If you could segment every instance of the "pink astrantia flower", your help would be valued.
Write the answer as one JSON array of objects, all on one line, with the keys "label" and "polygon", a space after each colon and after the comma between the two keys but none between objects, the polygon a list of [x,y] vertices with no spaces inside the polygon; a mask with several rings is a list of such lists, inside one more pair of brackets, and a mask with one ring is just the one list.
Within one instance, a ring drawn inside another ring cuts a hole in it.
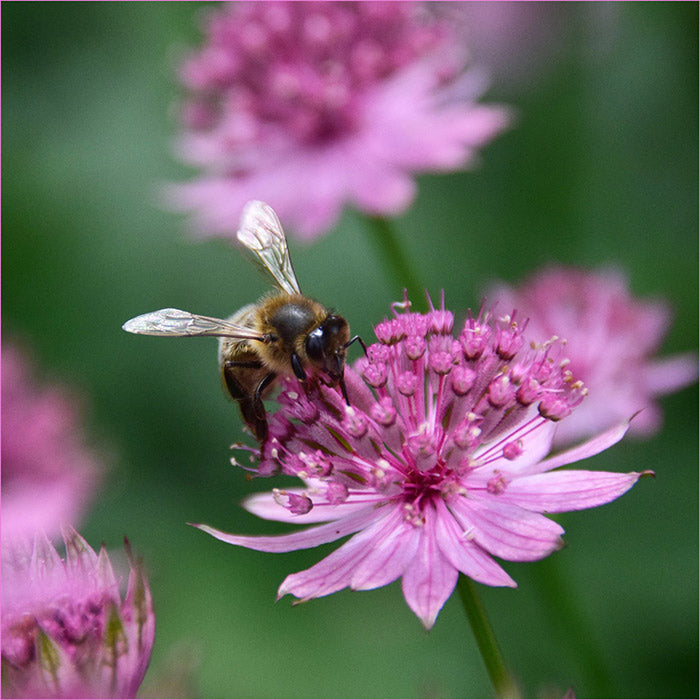
[{"label": "pink astrantia flower", "polygon": [[589,397],[571,419],[561,423],[556,433],[555,444],[567,444],[605,429],[640,412],[631,425],[632,432],[648,435],[659,428],[662,416],[655,397],[680,389],[695,381],[698,374],[697,353],[680,354],[663,359],[653,359],[668,329],[671,315],[665,303],[637,299],[630,292],[626,278],[619,271],[604,269],[595,271],[566,267],[551,267],[538,272],[518,288],[498,286],[489,293],[489,300],[506,309],[516,307],[530,319],[526,334],[533,339],[555,335],[566,340],[566,352],[571,361],[570,370],[588,386]]},{"label": "pink astrantia flower", "polygon": [[154,639],[155,623],[149,587],[141,566],[132,560],[129,550],[130,569],[126,594],[122,599],[117,581],[104,546],[98,556],[77,532],[68,528],[64,533],[66,559],[62,559],[46,537],[37,534],[32,540],[15,540],[2,550],[2,688],[4,697],[89,698],[94,697],[133,698],[146,672]]},{"label": "pink astrantia flower", "polygon": [[[570,43],[570,32],[573,27],[571,9],[562,3],[538,2],[449,2],[441,9],[457,26],[459,31],[465,38],[474,61],[488,65],[493,78],[493,82],[510,90],[529,90],[551,70],[561,64],[561,50]],[[606,37],[611,33],[607,25],[600,21],[594,27]],[[600,41],[597,34],[595,40]]]},{"label": "pink astrantia flower", "polygon": [[346,543],[310,569],[288,576],[279,589],[279,597],[289,593],[304,601],[343,589],[373,589],[401,577],[405,600],[427,628],[431,627],[461,573],[492,587],[517,585],[493,557],[514,561],[538,560],[562,546],[563,527],[542,515],[597,506],[617,498],[635,483],[641,474],[554,469],[595,454],[620,440],[626,429],[625,423],[572,450],[546,459],[556,424],[570,419],[587,391],[570,373],[558,341],[532,346],[524,343],[523,328],[514,315],[496,318],[489,312],[469,317],[457,338],[452,335],[453,315],[442,307],[427,314],[401,313],[375,327],[378,340],[345,376],[351,406],[346,405],[338,389],[317,381],[304,388],[294,379],[284,379],[277,412],[270,419],[270,437],[261,450],[258,473],[265,476],[278,471],[301,478],[305,486],[250,496],[244,506],[259,517],[293,523],[328,523],[280,536],[233,536],[204,525],[198,527],[223,541],[263,551],[280,552],[312,547],[355,533]]},{"label": "pink astrantia flower", "polygon": [[75,524],[84,513],[96,487],[98,479],[98,459],[85,445],[79,422],[77,402],[63,386],[39,386],[31,377],[27,359],[18,347],[4,342],[2,352],[2,541],[19,536],[30,536],[37,531],[42,531],[52,538],[59,535],[61,524]]},{"label": "pink astrantia flower", "polygon": [[331,228],[346,202],[371,215],[395,215],[406,209],[415,194],[414,172],[460,170],[473,165],[477,150],[505,128],[509,118],[505,109],[476,102],[486,82],[476,70],[465,72],[466,53],[454,25],[415,2],[255,2],[228,4],[207,16],[205,46],[186,60],[179,74],[188,92],[182,112],[184,130],[178,145],[182,159],[202,171],[196,180],[169,190],[169,203],[178,210],[194,212],[194,225],[201,234],[234,235],[245,203],[252,198],[268,201],[297,234],[310,240]]}]

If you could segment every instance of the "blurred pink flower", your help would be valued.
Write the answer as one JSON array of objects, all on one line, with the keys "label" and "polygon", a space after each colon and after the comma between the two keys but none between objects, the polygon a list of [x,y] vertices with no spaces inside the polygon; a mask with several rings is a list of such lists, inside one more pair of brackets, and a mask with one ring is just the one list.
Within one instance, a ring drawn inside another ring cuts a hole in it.
[{"label": "blurred pink flower", "polygon": [[510,118],[505,108],[477,103],[486,82],[477,70],[465,71],[466,52],[453,24],[416,2],[255,2],[226,5],[207,16],[205,46],[183,63],[180,76],[188,92],[182,112],[184,130],[178,145],[181,158],[203,172],[193,182],[171,186],[167,198],[174,209],[193,212],[195,227],[202,235],[235,235],[244,203],[253,198],[268,201],[297,235],[310,240],[332,227],[346,203],[372,215],[397,215],[406,209],[415,195],[414,173],[429,171],[450,171],[474,166],[477,150],[505,128]]},{"label": "blurred pink flower", "polygon": [[146,672],[154,639],[155,623],[149,586],[140,565],[132,560],[127,546],[130,566],[126,595],[122,601],[118,583],[104,547],[98,556],[77,532],[69,528],[63,532],[67,558],[63,561],[46,537],[37,534],[33,540],[16,540],[2,549],[2,688],[4,697],[51,698],[133,698]]},{"label": "blurred pink flower", "polygon": [[377,588],[402,577],[404,599],[428,629],[454,588],[459,572],[492,587],[517,585],[492,557],[513,561],[538,560],[562,546],[563,527],[542,515],[594,507],[617,498],[635,483],[641,474],[554,469],[595,454],[620,440],[627,427],[624,423],[567,452],[546,459],[556,424],[571,419],[585,395],[585,387],[570,374],[560,344],[554,341],[532,347],[524,343],[523,328],[511,315],[496,320],[489,312],[469,317],[457,339],[452,335],[453,315],[442,307],[427,314],[403,313],[376,326],[378,340],[345,376],[351,405],[346,405],[338,389],[313,381],[304,390],[296,380],[284,380],[277,411],[270,419],[270,437],[261,450],[258,474],[267,476],[278,471],[303,479],[303,488],[278,489],[248,498],[244,507],[261,518],[302,524],[325,522],[329,524],[278,536],[233,536],[202,524],[197,527],[226,542],[263,551],[281,552],[317,546],[356,532],[350,540],[310,569],[288,576],[279,589],[279,597],[289,593],[304,600],[329,594],[348,586],[356,590]]},{"label": "blurred pink flower", "polygon": [[98,481],[98,459],[84,444],[75,400],[63,386],[38,386],[31,376],[28,361],[19,348],[4,342],[2,353],[2,541],[18,536],[31,536],[36,532],[44,532],[51,538],[59,536],[61,524],[76,524],[87,508]]},{"label": "blurred pink flower", "polygon": [[[577,21],[581,19],[592,21],[589,17],[594,11],[575,10],[564,3],[552,2],[450,2],[444,4],[443,12],[457,27],[469,47],[471,57],[477,63],[487,65],[496,89],[504,87],[510,92],[531,90],[551,70],[560,65],[563,50],[572,44]],[[594,27],[605,36],[604,27],[598,21]],[[602,3],[607,6],[614,3]]]},{"label": "blurred pink flower", "polygon": [[658,301],[644,301],[633,297],[623,274],[610,268],[593,271],[567,267],[551,267],[536,273],[517,289],[502,285],[491,290],[488,295],[490,301],[505,309],[516,308],[529,319],[527,336],[534,339],[555,335],[566,340],[566,352],[571,361],[570,370],[587,385],[589,397],[573,417],[560,425],[555,436],[555,444],[567,444],[605,429],[640,412],[631,423],[631,433],[648,434],[660,428],[662,416],[656,397],[679,389],[695,381],[698,375],[698,353],[679,354],[663,359],[653,359],[669,327],[671,315],[666,305]]}]

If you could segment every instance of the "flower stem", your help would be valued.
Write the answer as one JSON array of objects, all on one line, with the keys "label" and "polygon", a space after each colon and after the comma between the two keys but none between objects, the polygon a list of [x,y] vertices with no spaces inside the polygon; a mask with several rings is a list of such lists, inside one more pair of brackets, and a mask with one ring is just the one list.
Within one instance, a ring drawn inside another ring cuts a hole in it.
[{"label": "flower stem", "polygon": [[515,682],[506,667],[493,630],[490,624],[474,584],[471,579],[460,573],[458,583],[458,591],[471,627],[476,639],[478,647],[497,695],[502,698],[517,698],[522,696]]},{"label": "flower stem", "polygon": [[619,695],[608,665],[595,640],[595,635],[588,618],[578,602],[574,586],[568,581],[555,557],[548,557],[532,569],[538,581],[537,589],[541,596],[543,605],[549,618],[549,622],[557,634],[568,640],[569,647],[575,652],[579,664],[588,684],[589,697],[614,697]]},{"label": "flower stem", "polygon": [[365,217],[367,231],[374,247],[383,265],[390,275],[394,283],[398,285],[400,289],[406,289],[409,297],[415,304],[424,298],[426,287],[422,283],[419,276],[409,261],[400,244],[394,227],[391,221],[383,217],[373,216]]}]

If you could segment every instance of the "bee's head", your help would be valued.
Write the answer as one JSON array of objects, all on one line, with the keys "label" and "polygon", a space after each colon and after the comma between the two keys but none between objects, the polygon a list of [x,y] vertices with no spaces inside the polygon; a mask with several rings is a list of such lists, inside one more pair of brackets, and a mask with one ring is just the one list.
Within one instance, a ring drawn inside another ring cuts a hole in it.
[{"label": "bee's head", "polygon": [[342,316],[331,314],[324,319],[322,323],[307,335],[305,343],[305,350],[310,364],[316,368],[327,374],[332,384],[340,384],[344,396],[347,402],[347,394],[343,378],[346,351],[350,336],[349,324]]}]

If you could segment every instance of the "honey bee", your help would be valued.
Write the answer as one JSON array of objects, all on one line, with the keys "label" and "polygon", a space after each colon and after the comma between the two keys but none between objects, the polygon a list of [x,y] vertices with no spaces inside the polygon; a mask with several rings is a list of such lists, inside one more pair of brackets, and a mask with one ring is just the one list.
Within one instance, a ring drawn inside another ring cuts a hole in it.
[{"label": "honey bee", "polygon": [[270,206],[260,201],[251,201],[245,206],[237,236],[239,241],[253,253],[258,264],[273,277],[276,289],[263,296],[257,303],[246,305],[227,319],[220,319],[171,308],[162,309],[132,318],[122,326],[124,330],[136,334],[179,337],[214,336],[219,337],[218,364],[224,388],[239,405],[243,419],[260,442],[264,443],[269,432],[263,400],[272,388],[278,376],[292,374],[304,383],[310,373],[317,373],[330,386],[339,386],[345,401],[350,405],[344,379],[344,369],[347,348],[357,340],[366,349],[359,336],[350,337],[349,323],[342,316],[328,311],[322,304],[302,294],[291,261],[284,232],[277,216]]}]

